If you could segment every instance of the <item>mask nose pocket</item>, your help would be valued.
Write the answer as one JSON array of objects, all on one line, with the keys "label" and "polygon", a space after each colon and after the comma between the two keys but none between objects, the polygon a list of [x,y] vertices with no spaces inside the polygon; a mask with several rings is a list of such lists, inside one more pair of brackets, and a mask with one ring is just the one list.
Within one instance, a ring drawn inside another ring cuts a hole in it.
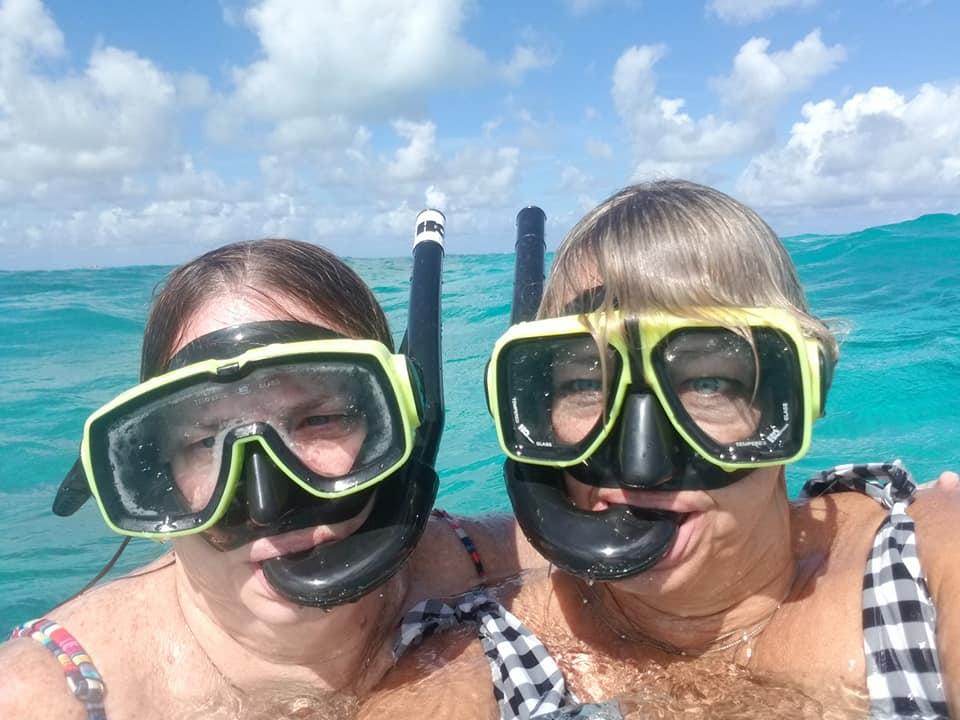
[{"label": "mask nose pocket", "polygon": [[639,488],[653,487],[668,481],[672,476],[677,445],[675,432],[656,398],[646,393],[628,395],[618,421],[618,454],[620,469],[618,476],[619,483],[624,487]]},{"label": "mask nose pocket", "polygon": [[269,525],[277,521],[283,514],[287,507],[292,484],[290,479],[286,477],[261,448],[250,448],[246,453],[244,460],[243,481],[250,520],[257,525]]}]

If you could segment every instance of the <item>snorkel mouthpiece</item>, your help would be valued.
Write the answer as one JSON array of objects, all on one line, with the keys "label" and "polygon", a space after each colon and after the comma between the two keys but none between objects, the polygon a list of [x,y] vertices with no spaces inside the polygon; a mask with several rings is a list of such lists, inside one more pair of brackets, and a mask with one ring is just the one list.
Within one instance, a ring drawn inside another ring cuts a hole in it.
[{"label": "snorkel mouthpiece", "polygon": [[359,530],[342,540],[322,544],[306,552],[273,558],[264,562],[262,566],[265,579],[282,596],[299,605],[329,608],[357,600],[385,582],[397,572],[418,542],[428,521],[440,481],[432,466],[412,462],[378,485],[370,516]]},{"label": "snorkel mouthpiece", "polygon": [[524,465],[508,459],[504,469],[508,493],[519,525],[535,549],[553,564],[571,574],[590,580],[607,581],[628,578],[650,568],[669,550],[677,531],[679,516],[669,512],[638,509],[617,504],[604,511],[588,511],[574,507],[563,488],[563,477],[559,471],[533,465]]}]

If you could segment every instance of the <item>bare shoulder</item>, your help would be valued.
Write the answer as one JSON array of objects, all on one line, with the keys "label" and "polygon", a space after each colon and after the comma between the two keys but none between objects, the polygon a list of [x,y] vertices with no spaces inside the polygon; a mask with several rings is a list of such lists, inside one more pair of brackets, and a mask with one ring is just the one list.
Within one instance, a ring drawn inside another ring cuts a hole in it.
[{"label": "bare shoulder", "polygon": [[522,571],[545,568],[548,563],[530,544],[520,529],[512,513],[490,513],[484,515],[460,518],[461,525],[475,542],[489,579],[495,582],[511,577]]},{"label": "bare shoulder", "polygon": [[533,550],[522,536],[511,513],[492,513],[475,517],[451,516],[451,520],[459,527],[476,549],[477,558],[483,567],[484,577],[480,576],[474,559],[450,522],[445,518],[432,517],[411,559],[411,600],[416,601],[428,597],[439,597],[452,595],[462,592],[484,580],[494,583],[513,576],[530,567],[545,565],[545,561]]},{"label": "bare shoulder", "polygon": [[50,616],[69,630],[93,656],[95,647],[127,646],[140,635],[148,637],[158,624],[168,624],[170,607],[175,600],[173,570],[169,563],[163,565],[151,564],[126,576],[92,589],[51,611]]},{"label": "bare shoulder", "polygon": [[[51,653],[40,643],[28,638],[21,638],[0,645],[0,665],[3,669],[4,680],[0,685],[0,717],[16,720],[20,718],[31,719],[41,716],[53,720],[84,720],[87,716],[85,706],[73,696],[68,687],[60,665]],[[39,707],[44,711],[38,715]]]},{"label": "bare shoulder", "polygon": [[909,512],[915,523],[918,553],[931,590],[935,598],[942,594],[938,592],[941,582],[950,582],[953,589],[960,584],[960,565],[955,561],[960,551],[960,534],[956,531],[960,523],[960,491],[933,487],[919,491],[914,502],[910,506]]},{"label": "bare shoulder", "polygon": [[917,550],[927,585],[937,608],[936,634],[945,692],[952,716],[957,714],[960,707],[960,614],[957,607],[960,600],[960,566],[956,559],[960,551],[960,534],[956,531],[960,520],[960,492],[948,485],[941,485],[919,491],[909,511],[915,523]]},{"label": "bare shoulder", "polygon": [[[122,698],[122,705],[132,705],[156,688],[159,658],[155,651],[157,626],[171,626],[169,614],[165,617],[164,605],[172,598],[172,574],[168,568],[140,576],[126,577],[89,591],[47,613],[47,617],[62,626],[82,647],[102,677],[107,690],[108,701]],[[0,685],[0,717],[38,717],[37,708],[44,708],[43,718],[86,718],[85,705],[73,697],[59,663],[52,653],[40,643],[30,638],[22,638],[0,646],[0,661],[4,670],[4,680]]]},{"label": "bare shoulder", "polygon": [[867,559],[864,551],[886,514],[886,510],[876,501],[862,494],[853,492],[840,492],[791,502],[791,514],[792,530],[799,555],[815,555],[830,556],[835,562],[843,557],[848,557],[859,565]]}]

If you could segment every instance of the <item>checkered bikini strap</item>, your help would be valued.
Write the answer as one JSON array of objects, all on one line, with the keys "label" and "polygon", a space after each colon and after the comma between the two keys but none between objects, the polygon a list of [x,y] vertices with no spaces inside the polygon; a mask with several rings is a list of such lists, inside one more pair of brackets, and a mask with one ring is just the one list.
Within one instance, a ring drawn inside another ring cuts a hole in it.
[{"label": "checkered bikini strap", "polygon": [[103,704],[105,687],[101,677],[86,652],[76,639],[60,625],[45,618],[41,618],[22,624],[13,630],[9,639],[29,637],[44,645],[59,662],[63,670],[68,686],[74,696],[86,706],[88,720],[107,720]]},{"label": "checkered bikini strap", "polygon": [[545,718],[575,699],[568,694],[561,671],[537,637],[522,623],[501,605],[484,593],[473,591],[445,601],[427,600],[415,605],[402,619],[393,654],[398,658],[413,645],[438,631],[452,626],[470,623],[475,625],[491,670],[495,697],[502,720],[528,720],[534,718]]},{"label": "checkered bikini strap", "polygon": [[800,495],[811,497],[838,491],[854,490],[869,495],[891,510],[879,528],[867,562],[863,582],[863,627],[868,691],[873,715],[878,716],[940,718],[948,717],[935,636],[936,610],[926,584],[917,553],[914,522],[906,512],[916,489],[913,475],[897,460],[891,463],[847,464],[824,471],[807,481]]}]

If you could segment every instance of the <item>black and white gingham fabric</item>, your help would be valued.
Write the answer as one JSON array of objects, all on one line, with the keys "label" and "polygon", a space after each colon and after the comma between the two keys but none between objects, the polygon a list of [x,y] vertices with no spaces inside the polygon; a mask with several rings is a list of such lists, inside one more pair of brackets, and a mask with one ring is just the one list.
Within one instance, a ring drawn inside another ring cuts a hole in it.
[{"label": "black and white gingham fabric", "polygon": [[577,700],[567,693],[562,672],[537,637],[512,614],[482,591],[473,591],[447,601],[429,600],[417,604],[402,618],[398,637],[394,647],[395,657],[401,656],[408,648],[437,631],[455,625],[470,623],[475,625],[491,670],[495,698],[498,704],[501,720],[527,720],[538,718],[544,720]]},{"label": "black and white gingham fabric", "polygon": [[890,513],[879,528],[866,565],[863,583],[863,627],[868,691],[873,715],[877,717],[907,717],[944,718],[948,716],[935,638],[936,610],[926,585],[917,554],[914,524],[906,511],[916,489],[912,474],[897,460],[891,463],[878,463],[842,465],[820,473],[806,482],[801,494],[808,497],[849,490],[865,493],[890,509]]}]

